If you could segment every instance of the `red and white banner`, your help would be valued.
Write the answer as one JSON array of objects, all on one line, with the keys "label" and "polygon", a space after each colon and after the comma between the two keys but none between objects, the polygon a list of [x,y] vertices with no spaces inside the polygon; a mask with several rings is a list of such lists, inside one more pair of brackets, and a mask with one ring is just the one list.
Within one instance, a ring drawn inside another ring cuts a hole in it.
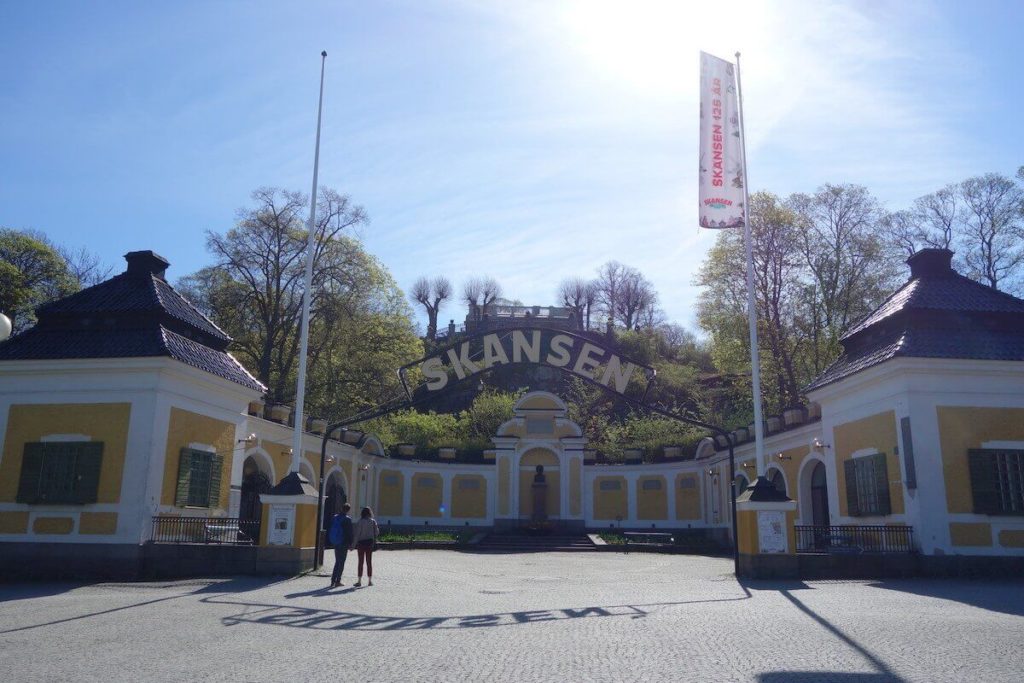
[{"label": "red and white banner", "polygon": [[699,206],[699,224],[705,228],[728,228],[743,227],[745,223],[744,159],[741,137],[734,64],[701,51],[700,124]]}]

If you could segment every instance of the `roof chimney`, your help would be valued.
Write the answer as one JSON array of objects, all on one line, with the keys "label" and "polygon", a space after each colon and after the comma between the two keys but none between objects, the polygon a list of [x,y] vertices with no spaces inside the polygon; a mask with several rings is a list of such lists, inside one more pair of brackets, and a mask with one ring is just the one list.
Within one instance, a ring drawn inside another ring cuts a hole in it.
[{"label": "roof chimney", "polygon": [[124,257],[128,264],[127,273],[131,275],[153,275],[160,279],[165,281],[165,271],[170,265],[168,261],[161,256],[150,250],[144,250],[126,253]]},{"label": "roof chimney", "polygon": [[953,252],[948,249],[940,248],[924,248],[915,253],[905,262],[911,267],[911,279],[916,279],[925,276],[938,276],[949,275],[953,273],[951,262]]}]

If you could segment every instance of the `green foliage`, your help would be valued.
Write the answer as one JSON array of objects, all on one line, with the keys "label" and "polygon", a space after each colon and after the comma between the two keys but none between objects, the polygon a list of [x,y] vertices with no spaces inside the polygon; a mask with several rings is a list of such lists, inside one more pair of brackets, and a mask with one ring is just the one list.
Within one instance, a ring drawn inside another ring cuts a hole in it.
[{"label": "green foliage", "polygon": [[14,332],[19,333],[35,323],[34,309],[43,304],[71,294],[79,289],[78,283],[70,271],[66,260],[44,235],[34,232],[0,228],[0,312],[4,312],[12,320]]},{"label": "green foliage", "polygon": [[460,446],[465,440],[466,435],[463,424],[458,415],[430,412],[421,413],[411,409],[366,422],[363,428],[375,434],[386,444],[410,443],[417,445],[417,450],[423,452],[447,446]]}]

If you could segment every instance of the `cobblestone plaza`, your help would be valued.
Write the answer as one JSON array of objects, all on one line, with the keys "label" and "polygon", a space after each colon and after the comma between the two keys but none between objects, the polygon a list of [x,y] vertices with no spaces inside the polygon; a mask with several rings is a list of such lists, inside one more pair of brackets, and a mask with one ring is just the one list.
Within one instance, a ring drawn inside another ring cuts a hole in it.
[{"label": "cobblestone plaza", "polygon": [[347,567],[343,587],[327,591],[325,575],[309,575],[287,580],[238,579],[122,584],[17,584],[0,586],[0,667],[9,681],[70,680],[152,680],[563,681],[1019,681],[1024,670],[1024,586],[1019,581],[911,580],[820,582],[737,582],[729,559],[675,555],[600,553],[478,554],[417,550],[378,553],[374,587],[352,588],[354,566]]}]

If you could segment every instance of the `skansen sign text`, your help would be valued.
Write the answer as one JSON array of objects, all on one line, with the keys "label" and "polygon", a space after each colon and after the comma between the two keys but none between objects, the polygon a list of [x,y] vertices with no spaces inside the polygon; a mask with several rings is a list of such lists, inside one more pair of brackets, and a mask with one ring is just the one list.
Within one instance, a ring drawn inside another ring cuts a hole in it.
[{"label": "skansen sign text", "polygon": [[498,365],[523,363],[543,365],[570,371],[622,394],[626,391],[637,367],[633,362],[625,361],[613,352],[585,339],[564,334],[555,334],[547,338],[538,330],[514,330],[510,333],[491,333],[483,336],[478,343],[464,342],[438,355],[426,359],[420,365],[428,391],[438,391],[447,385],[452,374],[460,380]]}]

